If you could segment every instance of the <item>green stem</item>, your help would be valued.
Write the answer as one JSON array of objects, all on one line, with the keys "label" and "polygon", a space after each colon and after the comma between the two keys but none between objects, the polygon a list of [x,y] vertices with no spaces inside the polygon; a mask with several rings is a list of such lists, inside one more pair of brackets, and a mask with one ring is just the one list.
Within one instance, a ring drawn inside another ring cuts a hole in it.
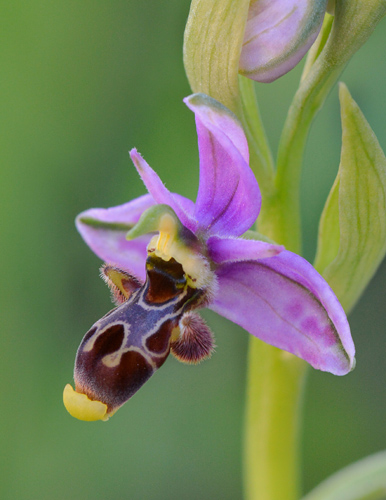
[{"label": "green stem", "polygon": [[[251,337],[249,349],[245,432],[244,477],[245,500],[297,500],[300,496],[299,443],[302,403],[307,365],[303,360]],[[261,157],[251,154],[251,165],[258,165],[253,169],[262,188],[263,200],[262,211],[259,218],[259,231],[295,252],[300,253],[301,242],[299,193],[300,173],[305,143],[313,117],[322,104],[331,85],[326,85],[327,74],[323,69],[304,81],[295,97],[287,118],[279,150],[277,176],[272,183],[272,165],[256,106],[251,97],[251,88],[240,82],[245,117],[254,117],[251,108],[255,108],[257,119],[242,120],[255,137]],[[250,150],[254,143],[248,135]],[[324,29],[330,31],[330,24]],[[326,36],[320,44],[325,44]],[[260,182],[263,178],[265,185]]]},{"label": "green stem", "polygon": [[276,236],[275,240],[284,244],[294,252],[301,253],[300,189],[301,171],[304,151],[311,124],[315,116],[322,106],[330,90],[341,73],[341,69],[332,72],[324,66],[319,66],[319,71],[312,71],[302,83],[297,92],[290,108],[280,141],[278,153],[276,185],[278,192],[279,209],[274,231]]},{"label": "green stem", "polygon": [[307,364],[302,360],[290,354],[268,345],[257,339],[252,337],[250,341],[248,367],[245,445],[244,483],[246,500],[297,500],[299,496],[299,436],[303,393]]},{"label": "green stem", "polygon": [[261,119],[253,81],[240,75],[239,76],[239,85],[242,108],[241,119],[248,141],[250,156],[250,166],[254,173],[259,184],[263,198],[271,196],[274,189],[274,163],[271,151],[263,124]]}]

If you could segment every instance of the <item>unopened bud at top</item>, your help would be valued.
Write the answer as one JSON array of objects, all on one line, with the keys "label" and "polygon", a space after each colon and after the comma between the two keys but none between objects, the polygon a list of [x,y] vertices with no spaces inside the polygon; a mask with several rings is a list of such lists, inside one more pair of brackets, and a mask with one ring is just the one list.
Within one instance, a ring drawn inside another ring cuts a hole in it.
[{"label": "unopened bud at top", "polygon": [[291,70],[304,56],[315,40],[320,30],[326,9],[327,0],[251,0],[240,60],[239,72],[243,75],[254,80],[262,82],[271,82]]}]

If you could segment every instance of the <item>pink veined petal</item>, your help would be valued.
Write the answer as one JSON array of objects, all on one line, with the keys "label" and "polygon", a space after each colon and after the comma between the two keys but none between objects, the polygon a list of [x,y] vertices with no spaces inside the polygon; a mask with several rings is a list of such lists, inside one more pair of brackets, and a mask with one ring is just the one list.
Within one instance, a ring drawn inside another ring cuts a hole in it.
[{"label": "pink veined petal", "polygon": [[193,206],[193,202],[189,203],[186,198],[172,193],[165,187],[160,178],[152,168],[148,164],[137,151],[135,148],[130,151],[130,156],[139,174],[147,189],[154,199],[157,204],[164,204],[168,205],[173,209],[184,226],[194,232],[196,228],[196,223],[193,217],[193,212],[188,213],[186,210],[192,210]]},{"label": "pink veined petal", "polygon": [[301,257],[288,251],[284,251],[269,259],[220,264],[216,272],[220,289],[210,307],[217,312],[243,327],[250,333],[266,342],[303,358],[315,368],[338,375],[344,375],[353,368],[355,350],[346,316],[339,302],[329,286],[311,265]]},{"label": "pink veined petal", "polygon": [[283,246],[269,243],[257,240],[248,240],[240,238],[224,238],[213,236],[208,239],[207,244],[209,256],[212,261],[216,263],[234,262],[269,258],[277,255],[286,249]]},{"label": "pink veined petal", "polygon": [[[132,241],[126,241],[126,235],[131,226],[137,223],[143,211],[155,204],[151,194],[147,194],[129,202],[115,207],[105,209],[101,208],[90,209],[79,214],[76,219],[76,225],[78,230],[86,243],[97,256],[107,263],[112,264],[129,272],[143,280],[145,279],[145,263],[147,255],[146,247],[152,235],[144,236]],[[108,227],[107,223],[117,225],[114,229]]]},{"label": "pink veined petal", "polygon": [[256,180],[248,164],[249,159],[247,142],[242,127],[235,115],[215,100],[203,94],[194,94],[183,101],[195,113],[197,130],[200,162],[200,181],[196,204],[195,217],[198,222],[198,230],[208,234],[224,236],[239,236],[252,226],[258,215],[261,203],[260,191]]}]

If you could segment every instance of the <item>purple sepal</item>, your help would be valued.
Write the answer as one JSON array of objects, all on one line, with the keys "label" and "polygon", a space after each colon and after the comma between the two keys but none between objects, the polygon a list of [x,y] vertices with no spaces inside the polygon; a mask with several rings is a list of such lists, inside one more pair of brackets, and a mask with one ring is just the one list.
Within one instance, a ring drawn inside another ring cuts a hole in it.
[{"label": "purple sepal", "polygon": [[219,286],[219,292],[209,307],[241,326],[255,336],[270,344],[290,352],[304,359],[315,368],[338,375],[344,375],[353,368],[355,350],[346,316],[338,300],[326,282],[305,259],[288,251],[284,251],[270,259],[220,264],[216,272]]},{"label": "purple sepal", "polygon": [[241,125],[235,115],[226,108],[213,99],[203,94],[194,94],[183,101],[195,113],[200,161],[200,180],[195,211],[195,217],[198,222],[198,231],[208,234],[227,236],[239,236],[251,227],[259,214],[261,203],[261,197],[259,188],[253,173],[248,164],[249,158],[247,141]]},{"label": "purple sepal", "polygon": [[126,240],[126,235],[130,228],[136,224],[144,210],[154,205],[155,203],[151,195],[147,194],[125,204],[105,209],[101,208],[90,209],[79,214],[76,219],[76,227],[87,244],[97,256],[107,263],[112,264],[135,275],[137,277],[143,280],[146,276],[144,263],[147,257],[146,246],[150,239],[150,235],[144,236],[135,240],[130,242]]}]

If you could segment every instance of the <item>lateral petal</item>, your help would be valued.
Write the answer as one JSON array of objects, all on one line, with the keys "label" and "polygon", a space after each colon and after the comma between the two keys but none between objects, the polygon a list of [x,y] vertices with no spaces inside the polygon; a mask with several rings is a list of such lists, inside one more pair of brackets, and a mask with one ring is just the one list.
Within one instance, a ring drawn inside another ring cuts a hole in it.
[{"label": "lateral petal", "polygon": [[276,256],[268,259],[220,264],[216,272],[218,279],[219,289],[211,308],[244,328],[250,333],[268,343],[303,358],[315,368],[338,375],[343,375],[353,369],[355,361],[354,356],[355,350],[346,316],[338,300],[326,282],[306,260],[297,255],[285,250]]},{"label": "lateral petal", "polygon": [[256,219],[260,210],[261,202],[260,191],[256,180],[249,166],[249,157],[247,141],[241,125],[235,115],[215,100],[203,94],[195,94],[183,100],[187,106],[195,113],[200,161],[200,183],[196,202],[195,217],[198,222],[198,229],[208,234],[215,234],[225,236],[239,236],[252,226]]},{"label": "lateral petal", "polygon": [[173,209],[184,226],[194,232],[196,228],[196,223],[193,217],[193,213],[194,203],[181,196],[171,193],[165,186],[157,174],[142,157],[135,148],[130,151],[130,156],[139,174],[147,189],[154,199],[157,204],[164,204],[168,205]]}]

